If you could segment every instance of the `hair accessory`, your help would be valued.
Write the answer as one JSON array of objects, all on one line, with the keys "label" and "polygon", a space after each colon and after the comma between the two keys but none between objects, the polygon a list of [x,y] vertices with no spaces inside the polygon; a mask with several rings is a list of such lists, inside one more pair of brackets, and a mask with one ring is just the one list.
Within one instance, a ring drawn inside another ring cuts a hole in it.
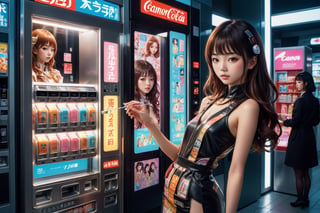
[{"label": "hair accessory", "polygon": [[32,36],[32,45],[35,45],[37,43],[38,37],[39,36]]},{"label": "hair accessory", "polygon": [[258,45],[256,40],[252,33],[248,29],[243,32],[247,35],[250,42],[252,46],[252,50],[255,55],[259,55],[260,53],[260,49],[259,45]]}]

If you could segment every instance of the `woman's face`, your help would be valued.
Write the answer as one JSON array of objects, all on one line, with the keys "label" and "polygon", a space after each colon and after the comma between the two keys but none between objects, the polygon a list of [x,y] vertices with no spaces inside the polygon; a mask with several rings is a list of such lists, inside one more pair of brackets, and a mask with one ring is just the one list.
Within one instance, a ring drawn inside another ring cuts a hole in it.
[{"label": "woman's face", "polygon": [[[239,55],[234,53],[224,54],[217,54],[213,53],[211,57],[211,61],[213,69],[215,73],[222,82],[230,87],[236,85],[242,84],[244,80],[243,76],[245,72],[244,67],[244,62],[243,57]],[[252,69],[255,65],[255,63],[253,63],[253,59],[250,59],[248,63],[248,69]]]},{"label": "woman's face", "polygon": [[140,76],[138,80],[138,88],[141,95],[146,96],[152,89],[155,83],[154,77],[152,76]]},{"label": "woman's face", "polygon": [[158,45],[155,41],[154,43],[152,43],[149,49],[150,49],[150,52],[153,57],[158,51]]},{"label": "woman's face", "polygon": [[299,93],[300,92],[305,91],[305,86],[303,81],[301,80],[296,80],[296,87]]},{"label": "woman's face", "polygon": [[49,42],[33,52],[37,55],[37,62],[43,64],[48,63],[53,57],[55,52],[55,48],[51,45],[49,45]]}]

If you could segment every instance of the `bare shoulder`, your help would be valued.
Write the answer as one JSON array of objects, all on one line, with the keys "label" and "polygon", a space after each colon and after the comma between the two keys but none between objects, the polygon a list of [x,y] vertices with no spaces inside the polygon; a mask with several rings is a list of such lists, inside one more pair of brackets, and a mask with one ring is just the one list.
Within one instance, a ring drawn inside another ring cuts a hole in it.
[{"label": "bare shoulder", "polygon": [[239,115],[257,114],[259,113],[259,109],[260,109],[259,105],[257,101],[253,99],[249,99],[245,101],[239,106],[239,111],[237,111],[241,114]]},{"label": "bare shoulder", "polygon": [[245,101],[241,104],[240,104],[239,108],[243,110],[250,110],[248,111],[255,110],[259,110],[259,105],[257,101],[251,98]]}]

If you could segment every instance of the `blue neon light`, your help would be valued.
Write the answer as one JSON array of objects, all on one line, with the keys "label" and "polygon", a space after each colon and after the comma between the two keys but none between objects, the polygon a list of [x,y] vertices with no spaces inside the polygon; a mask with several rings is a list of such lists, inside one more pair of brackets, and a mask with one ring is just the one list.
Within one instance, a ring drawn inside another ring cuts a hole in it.
[{"label": "blue neon light", "polygon": [[76,11],[92,15],[111,20],[118,21],[119,21],[119,6],[115,4],[100,0],[91,1],[89,0],[76,0]]}]

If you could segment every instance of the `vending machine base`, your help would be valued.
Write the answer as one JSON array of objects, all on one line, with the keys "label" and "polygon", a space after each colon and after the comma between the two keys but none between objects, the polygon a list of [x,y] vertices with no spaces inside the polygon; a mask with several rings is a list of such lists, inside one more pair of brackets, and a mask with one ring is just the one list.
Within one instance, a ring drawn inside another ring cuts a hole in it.
[{"label": "vending machine base", "polygon": [[296,188],[295,177],[293,168],[287,167],[284,163],[286,151],[281,151],[275,150],[274,153],[275,162],[274,167],[274,191],[283,193],[296,195]]}]

